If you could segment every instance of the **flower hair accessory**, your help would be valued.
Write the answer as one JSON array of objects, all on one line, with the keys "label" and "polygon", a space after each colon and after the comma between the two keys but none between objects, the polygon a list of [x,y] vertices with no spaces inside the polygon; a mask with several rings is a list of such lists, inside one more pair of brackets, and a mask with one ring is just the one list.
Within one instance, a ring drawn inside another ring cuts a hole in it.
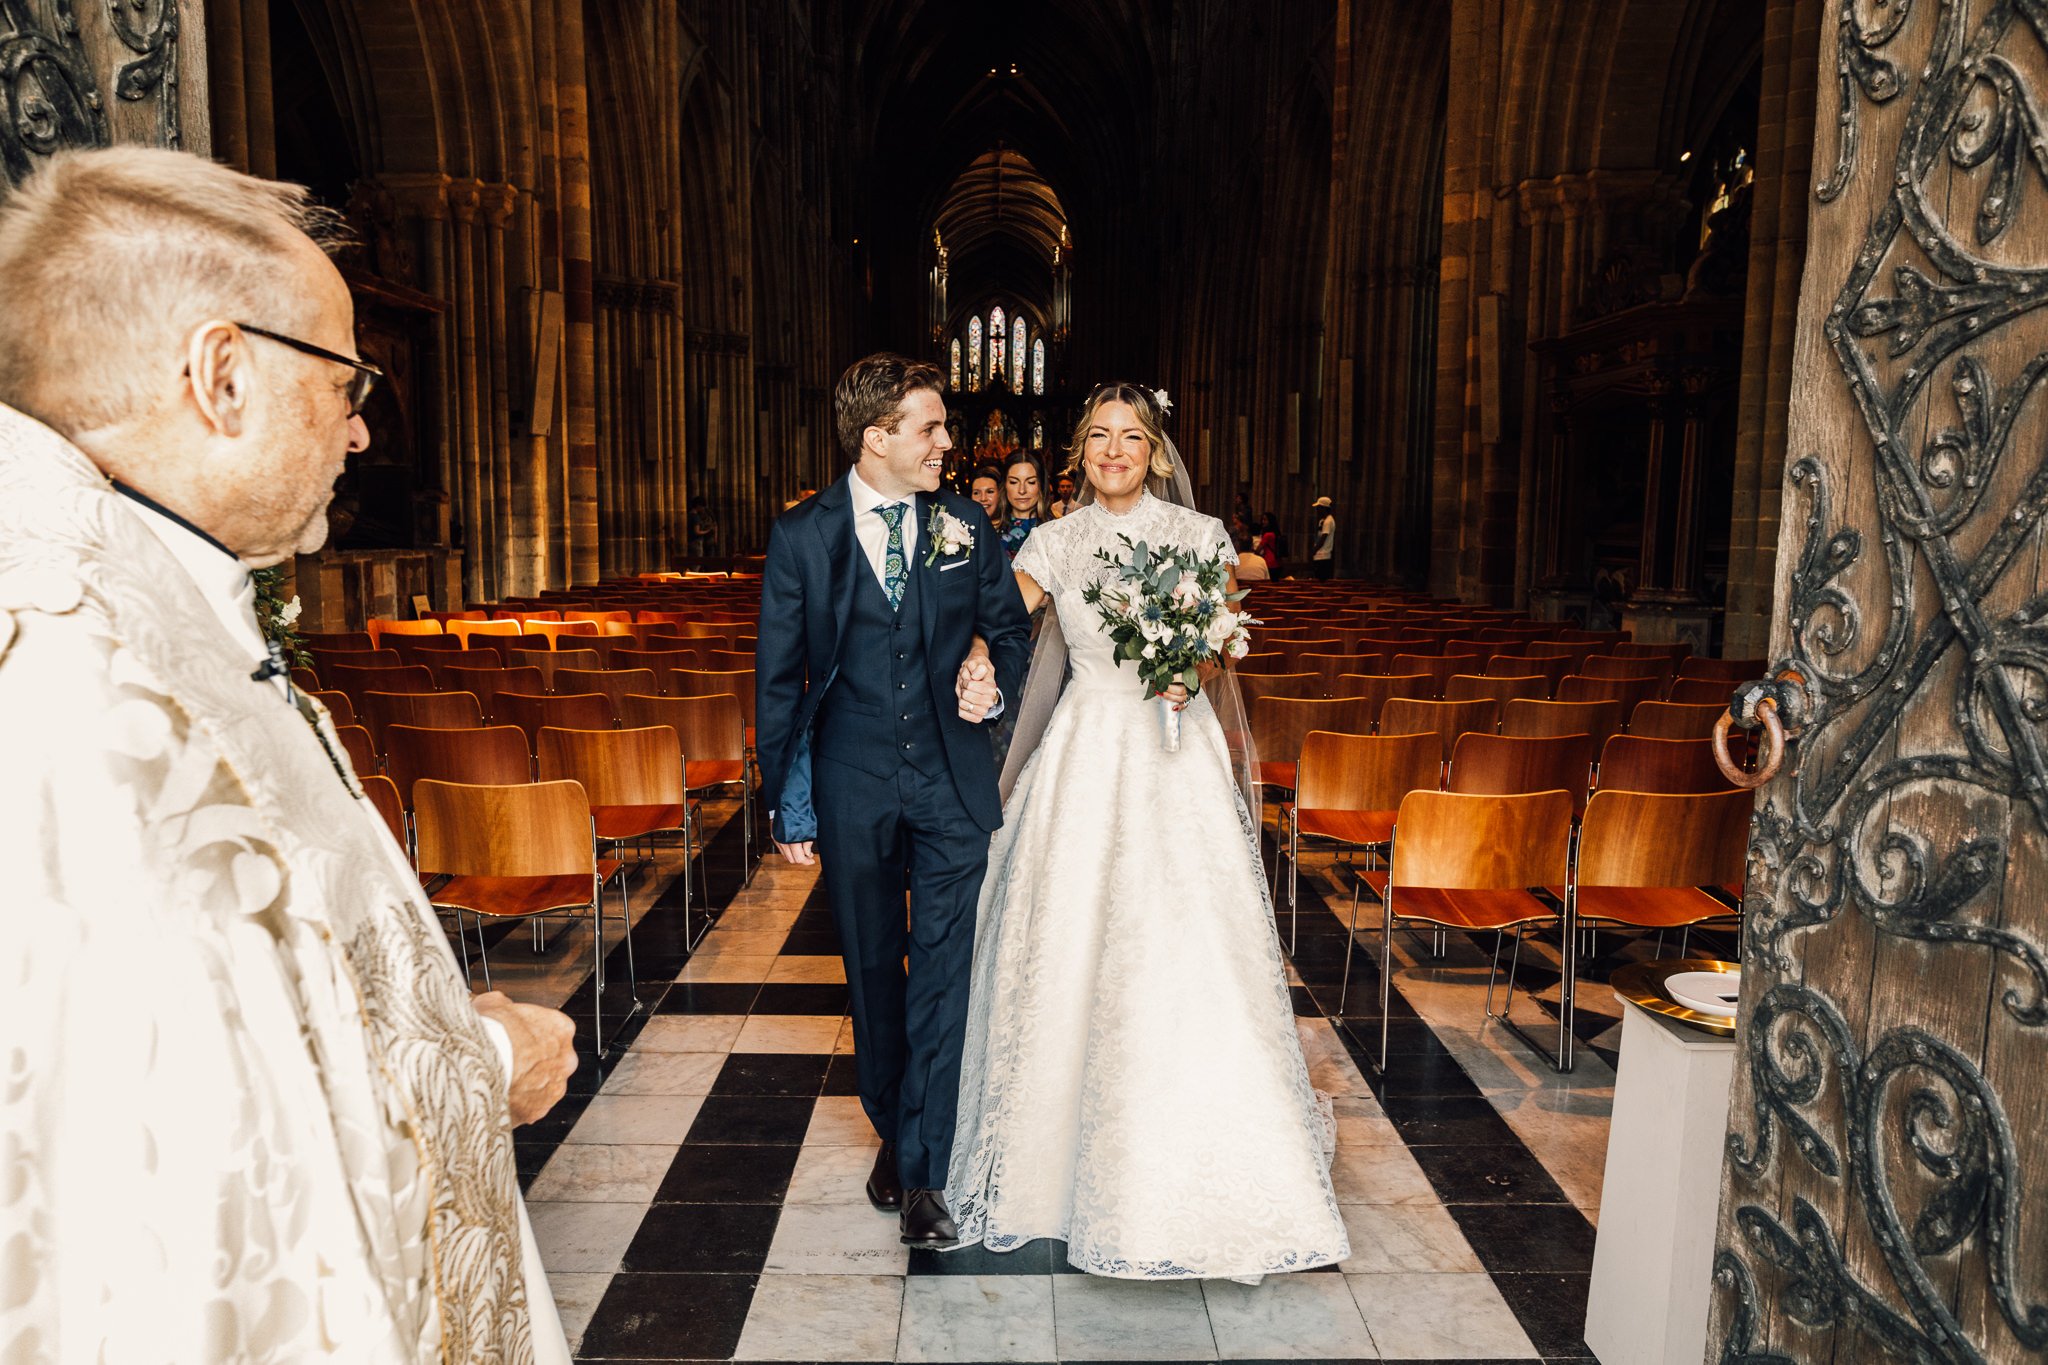
[{"label": "flower hair accessory", "polygon": [[1151,391],[1155,403],[1162,414],[1170,414],[1174,408],[1167,389],[1160,388]]}]

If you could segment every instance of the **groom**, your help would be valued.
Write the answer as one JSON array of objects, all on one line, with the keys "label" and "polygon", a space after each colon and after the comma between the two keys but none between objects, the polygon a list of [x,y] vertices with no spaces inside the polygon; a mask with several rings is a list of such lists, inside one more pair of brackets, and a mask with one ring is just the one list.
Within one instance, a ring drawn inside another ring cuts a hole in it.
[{"label": "groom", "polygon": [[[1028,623],[1005,553],[982,509],[966,498],[938,492],[948,437],[938,368],[880,353],[853,364],[839,380],[834,397],[837,434],[853,465],[845,477],[777,519],[769,539],[757,649],[757,753],[773,837],[791,863],[810,864],[814,838],[844,953],[861,1100],[883,1143],[867,1189],[876,1208],[900,1211],[904,1244],[943,1248],[959,1238],[942,1196],[954,1130],[977,905],[991,833],[1002,821],[989,738],[976,727],[1017,695],[1029,656]],[[970,655],[977,633],[988,647]]]}]

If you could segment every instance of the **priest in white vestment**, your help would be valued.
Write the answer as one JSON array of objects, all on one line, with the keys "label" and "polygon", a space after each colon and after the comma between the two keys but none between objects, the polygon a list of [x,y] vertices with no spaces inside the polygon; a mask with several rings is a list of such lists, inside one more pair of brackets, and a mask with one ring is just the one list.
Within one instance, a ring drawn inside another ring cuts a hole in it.
[{"label": "priest in white vestment", "polygon": [[567,1350],[517,1190],[510,1130],[553,1104],[574,1064],[565,1017],[491,996],[472,999],[416,878],[357,785],[326,716],[268,668],[248,571],[320,547],[334,478],[367,437],[357,411],[376,374],[357,359],[347,286],[311,238],[302,193],[177,153],[128,148],[62,155],[0,203],[0,857],[8,881],[0,925],[0,1361],[567,1361]]}]

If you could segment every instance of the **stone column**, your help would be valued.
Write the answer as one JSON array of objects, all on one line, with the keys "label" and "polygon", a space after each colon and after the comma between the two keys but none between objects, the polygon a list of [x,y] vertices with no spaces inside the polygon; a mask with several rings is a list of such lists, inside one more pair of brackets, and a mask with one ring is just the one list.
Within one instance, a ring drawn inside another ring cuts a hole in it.
[{"label": "stone column", "polygon": [[576,0],[563,0],[556,9],[557,37],[555,76],[557,180],[564,303],[564,415],[566,419],[568,558],[561,575],[564,586],[595,583],[600,576],[598,545],[598,483],[597,420],[588,95],[582,4]]}]

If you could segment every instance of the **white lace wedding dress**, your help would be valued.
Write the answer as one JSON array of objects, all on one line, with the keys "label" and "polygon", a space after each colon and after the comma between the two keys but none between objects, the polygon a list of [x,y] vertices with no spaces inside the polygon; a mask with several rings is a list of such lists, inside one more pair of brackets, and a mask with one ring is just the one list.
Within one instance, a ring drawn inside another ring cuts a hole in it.
[{"label": "white lace wedding dress", "polygon": [[946,1192],[964,1241],[1002,1251],[1042,1238],[1066,1239],[1070,1262],[1089,1273],[1127,1278],[1250,1277],[1335,1263],[1350,1253],[1328,1173],[1334,1125],[1304,1066],[1253,825],[1234,782],[1224,735],[1205,696],[1185,709],[1179,750],[1164,749],[1157,711],[1133,669],[1120,667],[1082,590],[1108,568],[1093,557],[1099,548],[1122,556],[1116,537],[1232,553],[1217,520],[1148,496],[1122,517],[1092,504],[1035,530],[1014,562],[1049,592],[1067,642],[1072,676],[1039,747],[1022,772],[993,841],[980,906],[957,1130]]}]

